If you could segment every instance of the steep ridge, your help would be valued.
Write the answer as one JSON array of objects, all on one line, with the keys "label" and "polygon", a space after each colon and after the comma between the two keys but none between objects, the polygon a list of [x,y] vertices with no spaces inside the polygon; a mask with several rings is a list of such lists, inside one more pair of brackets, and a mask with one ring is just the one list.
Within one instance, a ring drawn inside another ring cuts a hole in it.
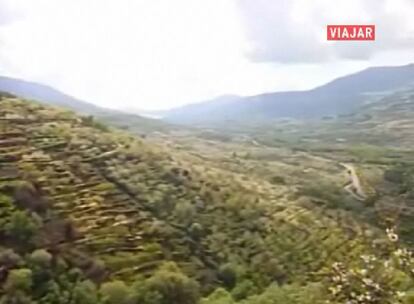
[{"label": "steep ridge", "polygon": [[269,185],[264,184],[264,192],[232,180],[231,172],[212,171],[202,165],[192,166],[190,162],[175,155],[173,151],[164,151],[124,132],[106,129],[88,118],[66,111],[23,100],[3,94],[0,101],[0,193],[7,196],[26,185],[39,199],[20,199],[12,195],[12,201],[2,210],[2,220],[6,222],[17,207],[38,214],[45,222],[54,223],[58,219],[65,220],[64,236],[47,235],[36,245],[63,254],[68,261],[79,264],[84,256],[93,256],[105,262],[108,277],[132,280],[138,275],[149,275],[164,261],[175,261],[189,276],[198,280],[206,293],[221,283],[220,268],[229,263],[244,268],[244,278],[248,278],[261,290],[274,281],[281,282],[319,280],[318,273],[337,260],[351,260],[367,249],[367,235],[376,229],[359,222],[358,218],[343,210],[330,211],[316,205],[304,205],[292,196],[291,202],[280,201]]}]

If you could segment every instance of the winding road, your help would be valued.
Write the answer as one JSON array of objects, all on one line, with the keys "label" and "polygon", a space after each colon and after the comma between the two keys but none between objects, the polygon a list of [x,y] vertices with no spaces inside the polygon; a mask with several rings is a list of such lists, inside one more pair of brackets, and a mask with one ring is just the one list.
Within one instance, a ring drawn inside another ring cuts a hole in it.
[{"label": "winding road", "polygon": [[356,172],[356,170],[354,166],[349,164],[340,163],[340,165],[346,169],[346,172],[349,178],[349,183],[347,183],[344,187],[345,190],[358,200],[363,201],[364,201],[368,198],[366,194],[362,188],[360,179]]}]

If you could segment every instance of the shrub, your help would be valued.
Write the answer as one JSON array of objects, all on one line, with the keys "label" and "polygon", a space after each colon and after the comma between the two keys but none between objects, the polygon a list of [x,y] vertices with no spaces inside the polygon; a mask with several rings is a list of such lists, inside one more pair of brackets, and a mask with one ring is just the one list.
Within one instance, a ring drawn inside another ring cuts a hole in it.
[{"label": "shrub", "polygon": [[180,270],[174,262],[166,262],[156,271],[152,277],[148,279],[146,283],[150,291],[156,292],[161,295],[160,304],[194,304],[198,302],[199,298],[199,286],[197,282],[189,278],[184,274]]},{"label": "shrub", "polygon": [[196,213],[196,209],[195,208],[190,202],[185,201],[177,204],[175,208],[174,213],[177,218],[182,224],[186,225],[186,226],[191,224]]},{"label": "shrub", "polygon": [[131,295],[131,291],[127,285],[124,282],[120,281],[111,281],[113,282],[108,282],[101,285],[100,292],[103,302],[109,304],[126,304],[128,300]]},{"label": "shrub", "polygon": [[235,268],[230,264],[225,264],[220,267],[219,270],[218,276],[221,281],[226,288],[231,289],[235,286],[237,279],[237,274]]},{"label": "shrub", "polygon": [[37,249],[39,250],[35,250],[30,256],[30,259],[37,265],[46,267],[50,266],[50,264],[52,260],[52,256],[50,253],[43,249]]},{"label": "shrub", "polygon": [[234,300],[231,295],[228,291],[222,288],[218,288],[206,298],[202,299],[200,304],[231,304],[235,303]]},{"label": "shrub", "polygon": [[82,281],[77,284],[73,291],[73,303],[80,304],[97,304],[98,302],[98,293],[96,287],[94,283],[88,280],[84,280],[86,281]]},{"label": "shrub", "polygon": [[94,283],[88,280],[84,280],[86,281],[82,281],[77,284],[73,291],[73,303],[80,304],[95,304],[99,303],[98,300],[98,293],[96,287]]},{"label": "shrub", "polygon": [[24,211],[15,211],[11,216],[8,223],[5,225],[5,229],[6,235],[16,240],[20,245],[25,245],[33,243],[33,237],[37,232],[41,225],[41,220]]},{"label": "shrub", "polygon": [[22,268],[21,269],[17,269],[11,270],[7,278],[7,280],[5,284],[5,289],[9,291],[13,291],[17,290],[26,291],[30,290],[30,289],[32,285],[32,272],[30,269]]},{"label": "shrub", "polygon": [[104,124],[100,122],[95,120],[94,116],[91,115],[91,116],[82,117],[82,121],[85,126],[88,126],[99,130],[104,132],[108,132],[109,130],[109,128]]},{"label": "shrub", "polygon": [[5,250],[0,252],[0,267],[3,267],[9,269],[9,268],[13,268],[22,263],[23,262],[22,258],[11,249],[7,249]]},{"label": "shrub", "polygon": [[394,169],[389,169],[384,172],[384,179],[388,181],[393,183],[400,184],[404,182],[404,170],[401,168],[392,168]]},{"label": "shrub", "polygon": [[189,233],[191,237],[197,240],[201,238],[203,236],[203,232],[204,230],[202,225],[196,222],[191,225],[189,229]]},{"label": "shrub", "polygon": [[244,279],[234,287],[231,293],[234,299],[239,300],[245,299],[249,296],[256,294],[258,290],[254,283],[250,280],[246,279]]},{"label": "shrub", "polygon": [[270,182],[273,184],[277,184],[284,185],[286,184],[286,181],[284,177],[280,176],[273,176],[270,178]]}]

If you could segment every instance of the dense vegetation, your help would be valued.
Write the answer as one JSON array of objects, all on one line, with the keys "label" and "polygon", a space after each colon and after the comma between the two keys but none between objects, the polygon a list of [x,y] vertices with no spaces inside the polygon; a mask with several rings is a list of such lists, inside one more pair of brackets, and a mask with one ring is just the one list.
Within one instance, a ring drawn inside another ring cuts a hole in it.
[{"label": "dense vegetation", "polygon": [[[312,184],[296,184],[302,176],[285,177],[267,171],[258,164],[270,158],[257,159],[257,154],[241,155],[230,153],[229,158],[214,167],[209,161],[178,150],[164,148],[149,141],[103,125],[91,117],[81,117],[70,112],[15,98],[7,94],[1,94],[0,102],[0,303],[147,303],[152,304],[287,303],[346,303],[351,293],[337,292],[336,263],[341,261],[343,271],[362,268],[359,262],[361,256],[373,256],[385,261],[409,241],[409,215],[402,231],[404,243],[387,245],[382,232],[392,222],[378,223],[379,216],[373,218],[371,212],[358,214],[355,205],[336,182],[319,184],[315,177]],[[390,303],[397,295],[396,291],[409,291],[413,286],[409,275],[391,284],[386,283],[408,269],[408,256],[402,269],[397,271],[399,265],[391,265],[390,275],[380,282],[388,292],[378,295],[375,302],[347,302],[352,303]],[[409,196],[413,176],[408,167],[390,166],[383,182],[394,184],[386,194]],[[365,292],[364,286],[356,278],[351,291],[358,295]]]}]

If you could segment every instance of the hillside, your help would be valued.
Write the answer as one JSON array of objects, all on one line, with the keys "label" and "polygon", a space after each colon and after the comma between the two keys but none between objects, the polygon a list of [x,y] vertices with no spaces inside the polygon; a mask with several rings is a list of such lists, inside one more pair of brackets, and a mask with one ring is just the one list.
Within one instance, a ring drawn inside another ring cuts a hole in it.
[{"label": "hillside", "polygon": [[147,135],[153,132],[166,132],[181,129],[174,125],[157,120],[144,117],[138,115],[115,110],[108,109],[97,106],[91,103],[80,100],[49,86],[37,83],[14,78],[4,77],[0,76],[0,92],[7,92],[26,99],[35,100],[42,103],[54,106],[67,108],[82,114],[92,115],[99,120],[105,123],[121,128],[128,129],[132,132],[142,135]]},{"label": "hillside", "polygon": [[[255,159],[253,154],[245,160],[230,157],[219,162],[211,162],[181,150],[166,149],[120,131],[103,128],[87,117],[81,117],[69,112],[18,99],[3,94],[0,103],[0,187],[2,210],[2,220],[0,261],[3,265],[1,277],[8,284],[11,275],[23,271],[41,275],[29,256],[40,255],[48,261],[54,261],[47,274],[46,283],[73,284],[73,277],[60,278],[65,273],[72,273],[71,267],[79,269],[77,280],[89,286],[112,284],[148,284],[167,297],[172,295],[159,290],[153,280],[168,280],[172,276],[177,276],[192,287],[186,293],[199,289],[204,296],[218,287],[226,287],[237,300],[265,292],[275,282],[284,285],[294,282],[309,286],[291,291],[301,292],[318,287],[322,295],[320,275],[336,261],[352,261],[363,252],[370,252],[369,240],[378,232],[377,223],[366,224],[365,219],[346,209],[325,205],[333,200],[348,200],[346,193],[341,192],[342,169],[324,160],[313,159],[313,166],[321,166],[328,174],[326,194],[322,197],[304,184],[305,177],[298,166],[292,178],[268,180],[259,177],[262,166]],[[50,286],[38,282],[32,300],[49,296]],[[287,160],[285,170],[279,165],[273,169],[287,171],[296,167]],[[21,262],[3,262],[12,255]],[[165,262],[174,262],[177,266],[165,266]],[[311,156],[302,155],[300,159],[305,160]]]},{"label": "hillside", "polygon": [[57,106],[65,107],[79,112],[88,113],[93,113],[100,110],[100,108],[92,104],[80,100],[66,94],[49,86],[14,78],[0,76],[0,91],[7,92],[28,99],[35,100]]},{"label": "hillside", "polygon": [[377,146],[380,150],[391,149],[411,150],[414,143],[414,139],[411,135],[414,125],[414,86],[404,89],[378,95],[374,98],[366,98],[366,104],[359,107],[353,112],[335,117],[325,117],[321,119],[309,120],[305,122],[300,120],[290,120],[280,121],[273,124],[256,124],[255,128],[245,128],[243,131],[255,136],[260,142],[274,145],[284,141],[301,145],[305,148],[314,147],[340,147],[345,148],[351,145],[366,145]]},{"label": "hillside", "polygon": [[163,118],[167,121],[177,123],[203,125],[209,126],[239,124],[248,124],[252,122],[270,122],[275,119],[283,117],[300,118],[320,118],[324,116],[350,113],[363,104],[366,99],[366,95],[376,94],[394,90],[414,83],[414,64],[404,66],[392,67],[379,67],[369,68],[360,72],[342,77],[312,90],[269,93],[255,96],[245,97],[220,98],[216,100],[190,105],[169,111]]}]

